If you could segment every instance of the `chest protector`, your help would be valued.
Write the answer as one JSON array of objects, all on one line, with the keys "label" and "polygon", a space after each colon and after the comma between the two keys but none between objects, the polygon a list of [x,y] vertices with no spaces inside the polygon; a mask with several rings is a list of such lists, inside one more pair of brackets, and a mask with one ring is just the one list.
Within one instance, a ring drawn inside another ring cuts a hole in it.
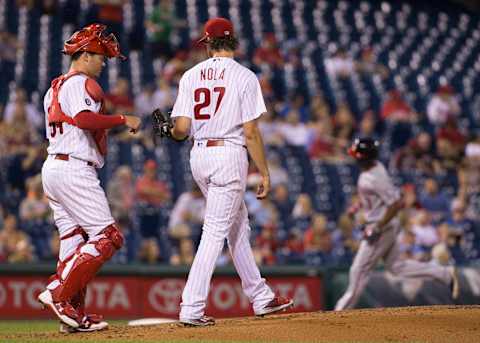
[{"label": "chest protector", "polygon": [[[58,97],[61,86],[65,83],[65,81],[74,76],[83,73],[79,72],[71,72],[54,79],[51,84],[52,92],[52,98],[51,103],[48,109],[48,120],[51,131],[50,133],[53,138],[58,130],[60,134],[63,134],[63,128],[62,124],[65,123],[76,127],[75,121],[64,113],[58,100]],[[91,96],[94,101],[103,103],[99,113],[103,112],[104,103],[103,102],[103,92],[101,88],[95,80],[88,78],[85,84],[87,93]],[[104,129],[99,129],[95,130],[88,130],[91,134],[96,144],[97,148],[102,155],[106,155],[107,151],[107,131]]]}]

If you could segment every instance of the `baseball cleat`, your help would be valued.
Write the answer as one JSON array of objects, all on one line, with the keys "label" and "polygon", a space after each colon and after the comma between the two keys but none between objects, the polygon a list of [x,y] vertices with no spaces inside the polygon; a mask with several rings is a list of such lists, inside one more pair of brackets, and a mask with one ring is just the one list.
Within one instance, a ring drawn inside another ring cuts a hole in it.
[{"label": "baseball cleat", "polygon": [[205,316],[202,317],[197,319],[180,319],[180,324],[186,327],[195,327],[208,326],[215,325],[215,321],[213,317]]},{"label": "baseball cleat", "polygon": [[293,300],[288,298],[278,296],[274,298],[265,306],[265,307],[255,313],[256,316],[260,316],[262,317],[268,314],[272,314],[281,311],[285,311],[289,308],[293,306]]},{"label": "baseball cleat", "polygon": [[456,267],[454,266],[450,266],[449,269],[451,276],[452,280],[450,284],[450,288],[452,297],[454,300],[458,299],[458,298],[460,294],[460,284],[459,280],[458,271]]},{"label": "baseball cleat", "polygon": [[77,312],[70,303],[65,301],[61,302],[54,302],[51,293],[48,289],[38,295],[38,301],[46,308],[50,308],[59,319],[63,323],[69,326],[74,328],[78,328],[80,324],[78,323],[79,316]]}]

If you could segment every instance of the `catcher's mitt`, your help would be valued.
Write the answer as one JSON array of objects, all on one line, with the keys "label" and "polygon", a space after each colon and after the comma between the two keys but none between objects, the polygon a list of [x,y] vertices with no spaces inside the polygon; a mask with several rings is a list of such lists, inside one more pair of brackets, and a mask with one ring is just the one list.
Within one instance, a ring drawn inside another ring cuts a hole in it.
[{"label": "catcher's mitt", "polygon": [[173,129],[173,124],[171,119],[170,114],[164,114],[160,109],[156,109],[152,112],[151,117],[152,115],[152,121],[153,131],[156,136],[172,138],[171,129],[172,127]]}]

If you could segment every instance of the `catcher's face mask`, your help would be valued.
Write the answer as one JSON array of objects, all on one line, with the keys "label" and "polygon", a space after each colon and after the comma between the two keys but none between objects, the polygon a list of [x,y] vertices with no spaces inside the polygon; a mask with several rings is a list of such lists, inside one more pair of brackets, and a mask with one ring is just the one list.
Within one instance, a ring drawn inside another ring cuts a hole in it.
[{"label": "catcher's face mask", "polygon": [[120,46],[117,39],[113,33],[105,34],[106,26],[101,24],[92,24],[74,33],[64,44],[64,48],[62,52],[68,55],[72,55],[77,52],[82,51],[104,55],[109,58],[118,57],[125,61],[126,57],[120,53]]}]

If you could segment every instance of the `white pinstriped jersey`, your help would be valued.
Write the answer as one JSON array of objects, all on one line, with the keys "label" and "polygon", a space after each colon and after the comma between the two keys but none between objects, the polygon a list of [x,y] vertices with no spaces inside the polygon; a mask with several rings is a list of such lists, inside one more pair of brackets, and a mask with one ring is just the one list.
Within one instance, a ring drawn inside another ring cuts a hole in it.
[{"label": "white pinstriped jersey", "polygon": [[245,139],[242,125],[247,122],[258,118],[266,109],[260,85],[254,73],[231,58],[223,57],[213,57],[198,64],[186,72],[180,81],[178,95],[172,111],[172,117],[184,116],[192,119],[191,134],[195,141],[209,139],[223,139],[239,145],[245,145]]},{"label": "white pinstriped jersey", "polygon": [[383,164],[377,161],[375,166],[368,170],[361,173],[358,182],[358,191],[359,195],[365,215],[366,222],[376,222],[382,218],[387,208],[400,198],[400,192],[394,185],[386,169]]},{"label": "white pinstriped jersey", "polygon": [[[59,154],[67,154],[77,159],[92,162],[98,167],[104,166],[104,159],[98,150],[95,142],[90,132],[68,124],[69,123],[62,123],[63,129],[63,135],[57,128],[56,133],[53,137],[51,128],[48,124],[48,109],[52,100],[52,89],[50,88],[47,92],[44,98],[44,105],[46,129],[46,136],[49,141],[49,146],[47,149],[48,155]],[[80,74],[71,77],[67,79],[60,89],[58,98],[62,111],[68,116],[73,118],[77,114],[82,111],[100,112],[101,102],[96,103],[87,92],[85,86],[87,76]]]}]

